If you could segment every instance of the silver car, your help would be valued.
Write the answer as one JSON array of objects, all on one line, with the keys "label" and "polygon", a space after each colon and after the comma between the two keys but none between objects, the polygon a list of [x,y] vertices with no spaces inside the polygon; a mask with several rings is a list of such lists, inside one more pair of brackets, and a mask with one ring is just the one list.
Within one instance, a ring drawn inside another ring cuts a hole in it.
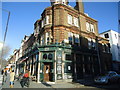
[{"label": "silver car", "polygon": [[95,83],[100,84],[105,84],[116,83],[120,83],[120,75],[113,71],[110,71],[104,75],[96,77],[94,80]]}]

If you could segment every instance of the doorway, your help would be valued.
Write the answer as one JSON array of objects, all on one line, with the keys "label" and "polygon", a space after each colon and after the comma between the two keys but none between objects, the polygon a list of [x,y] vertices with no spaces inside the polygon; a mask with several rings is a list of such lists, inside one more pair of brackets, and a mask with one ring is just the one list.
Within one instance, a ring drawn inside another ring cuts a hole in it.
[{"label": "doorway", "polygon": [[50,81],[50,63],[44,63],[44,71],[43,69],[44,75],[44,81]]}]

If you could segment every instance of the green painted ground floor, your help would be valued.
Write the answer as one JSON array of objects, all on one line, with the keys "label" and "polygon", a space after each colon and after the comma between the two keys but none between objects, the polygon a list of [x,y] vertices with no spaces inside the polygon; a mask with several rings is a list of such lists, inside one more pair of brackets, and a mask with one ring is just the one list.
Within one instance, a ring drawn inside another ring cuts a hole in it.
[{"label": "green painted ground floor", "polygon": [[95,76],[99,74],[100,72],[100,68],[101,66],[101,70],[104,71],[110,70],[110,64],[106,63],[105,63],[101,61],[101,65],[100,62],[98,60],[98,56],[96,52],[91,53],[87,52],[83,52],[78,50],[75,51],[71,46],[55,45],[43,46],[37,48],[34,52],[30,52],[26,54],[17,62],[16,73],[16,74],[20,75],[18,74],[24,73],[26,69],[29,69],[30,71],[31,76],[33,76],[35,77],[37,82],[51,82],[68,81],[75,81],[81,79],[90,77],[90,78]]}]

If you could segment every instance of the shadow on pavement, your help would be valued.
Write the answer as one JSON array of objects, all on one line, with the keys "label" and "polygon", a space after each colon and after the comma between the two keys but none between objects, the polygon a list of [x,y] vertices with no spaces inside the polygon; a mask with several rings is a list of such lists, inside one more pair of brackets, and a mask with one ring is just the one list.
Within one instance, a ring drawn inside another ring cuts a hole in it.
[{"label": "shadow on pavement", "polygon": [[42,82],[43,85],[51,87],[51,85],[46,82]]},{"label": "shadow on pavement", "polygon": [[73,83],[77,83],[79,85],[80,84],[85,86],[98,88],[101,89],[105,89],[118,88],[116,89],[120,88],[120,84],[116,83],[108,84],[110,85],[99,84],[95,84],[93,79],[91,79],[85,78],[87,79],[82,79],[76,82]]}]

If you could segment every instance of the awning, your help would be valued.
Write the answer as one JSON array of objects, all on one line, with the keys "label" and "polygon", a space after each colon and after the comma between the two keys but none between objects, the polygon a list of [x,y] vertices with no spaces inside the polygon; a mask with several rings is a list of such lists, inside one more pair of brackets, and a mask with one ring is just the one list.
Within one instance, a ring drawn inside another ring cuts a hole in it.
[{"label": "awning", "polygon": [[29,58],[27,57],[20,61],[21,64],[24,60],[25,61]]}]

